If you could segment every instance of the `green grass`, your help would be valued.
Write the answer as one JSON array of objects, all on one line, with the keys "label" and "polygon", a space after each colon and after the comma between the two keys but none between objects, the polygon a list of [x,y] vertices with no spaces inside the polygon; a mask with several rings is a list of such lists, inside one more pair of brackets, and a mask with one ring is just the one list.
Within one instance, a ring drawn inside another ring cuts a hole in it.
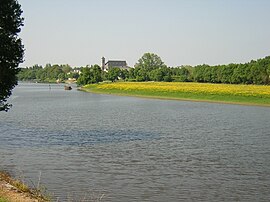
[{"label": "green grass", "polygon": [[[170,91],[170,87],[168,87],[168,90],[162,90],[157,87],[155,90],[151,89],[145,89],[138,87],[136,90],[136,85],[143,85],[140,83],[130,83],[122,83],[118,85],[117,83],[107,84],[95,84],[87,85],[81,89],[88,92],[97,93],[112,94],[116,95],[141,97],[152,98],[164,99],[183,100],[197,101],[216,102],[223,103],[238,104],[257,105],[266,106],[270,106],[270,95],[239,95],[239,92],[229,93],[197,92],[191,90],[185,91]],[[153,85],[151,86],[160,85],[164,85],[160,82],[154,82],[150,83],[145,83],[145,85]],[[215,84],[222,88],[231,85],[219,84]],[[103,88],[104,85],[110,85],[109,87]],[[129,89],[129,85],[133,85],[133,88]],[[175,83],[175,85],[181,85],[181,83]],[[189,85],[188,82],[183,85]],[[208,85],[208,84],[201,84],[204,85]],[[174,85],[173,83],[169,85]],[[209,84],[210,86],[214,84]],[[121,84],[121,88],[119,87]],[[191,85],[195,84],[190,84]]]},{"label": "green grass", "polygon": [[9,200],[7,200],[7,199],[0,196],[0,202],[9,202]]}]

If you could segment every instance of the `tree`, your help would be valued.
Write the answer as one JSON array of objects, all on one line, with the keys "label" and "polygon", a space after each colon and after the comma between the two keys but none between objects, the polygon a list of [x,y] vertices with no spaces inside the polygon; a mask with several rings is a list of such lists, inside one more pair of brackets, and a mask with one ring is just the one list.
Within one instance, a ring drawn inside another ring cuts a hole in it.
[{"label": "tree", "polygon": [[91,78],[91,74],[90,69],[89,67],[86,67],[81,69],[81,74],[78,79],[77,82],[78,85],[84,85],[88,84],[88,83]]},{"label": "tree", "polygon": [[82,68],[81,73],[77,81],[77,82],[79,85],[83,85],[95,83],[101,82],[102,80],[101,68],[97,65],[94,65],[89,68],[89,67]]},{"label": "tree", "polygon": [[110,67],[112,68],[109,68],[107,77],[109,78],[107,79],[113,82],[116,80],[119,80],[117,79],[121,76],[121,72],[120,68],[114,67]]},{"label": "tree", "polygon": [[[130,68],[132,69],[129,69],[128,74],[129,72],[128,78],[131,79],[135,79],[136,77],[134,72],[134,68]],[[269,68],[269,70],[270,70],[270,69]]]},{"label": "tree", "polygon": [[163,80],[163,77],[162,70],[158,70],[160,69],[167,68],[167,67],[164,63],[159,56],[153,53],[146,53],[137,61],[139,62],[135,64],[134,75],[135,79],[136,77],[136,81],[148,81],[152,79],[155,80]]},{"label": "tree", "polygon": [[166,66],[159,56],[153,53],[145,53],[138,61],[138,62],[135,66],[135,68],[140,68],[144,69],[149,72],[155,69],[157,69],[161,68],[166,67]]},{"label": "tree", "polygon": [[194,81],[199,82],[205,82],[205,72],[206,74],[205,68],[206,70],[209,66],[210,65],[202,64],[204,65],[199,65],[195,66],[194,73]]},{"label": "tree", "polygon": [[236,65],[234,64],[230,64],[226,65],[222,65],[221,68],[221,83],[233,83],[231,82],[234,69]]},{"label": "tree", "polygon": [[102,77],[101,73],[102,71],[100,66],[98,65],[93,65],[95,66],[91,66],[91,68],[90,68],[93,74],[93,78],[91,82],[93,83],[97,83],[102,81]]},{"label": "tree", "polygon": [[150,73],[150,80],[157,81],[163,81],[164,74],[162,70],[163,69],[154,69],[156,70],[152,70]]},{"label": "tree", "polygon": [[129,71],[126,69],[121,69],[120,73],[120,77],[121,79],[126,80],[129,78]]},{"label": "tree", "polygon": [[23,26],[23,19],[21,16],[22,12],[20,4],[15,0],[1,0],[0,7],[0,111],[7,111],[12,106],[6,102],[8,98],[12,93],[12,89],[17,85],[17,79],[16,75],[19,70],[18,68],[19,64],[23,62],[24,48],[21,40],[18,36],[18,34],[21,30],[20,27]]},{"label": "tree", "polygon": [[144,68],[136,67],[134,71],[134,73],[136,76],[136,81],[140,81],[138,82],[145,81],[149,81],[150,79],[148,74],[151,72],[149,72],[145,69]]},{"label": "tree", "polygon": [[150,77],[150,80],[157,81],[164,81],[168,82],[172,81],[171,72],[170,68],[164,67],[162,68],[161,68],[153,70],[149,73]]},{"label": "tree", "polygon": [[187,68],[183,67],[179,69],[180,82],[181,81],[185,82],[189,81],[190,73]]},{"label": "tree", "polygon": [[67,63],[66,65],[61,65],[62,71],[66,74],[68,73],[72,70],[71,65],[70,67]]}]

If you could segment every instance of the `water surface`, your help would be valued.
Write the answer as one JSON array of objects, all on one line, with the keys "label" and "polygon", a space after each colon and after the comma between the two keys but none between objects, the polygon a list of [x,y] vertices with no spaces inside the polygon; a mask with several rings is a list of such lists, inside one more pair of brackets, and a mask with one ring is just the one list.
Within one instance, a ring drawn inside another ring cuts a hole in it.
[{"label": "water surface", "polygon": [[0,112],[0,169],[9,171],[16,176],[22,176],[29,184],[37,184],[38,178],[41,171],[41,184],[47,187],[49,192],[54,194],[54,200],[66,201],[70,198],[81,198],[85,197],[95,199],[102,196],[102,201],[241,201],[269,201],[270,194],[270,108],[221,104],[159,100],[91,94],[75,90],[65,91],[63,85],[51,85],[51,90],[47,84],[28,84],[22,83],[15,89],[10,101],[14,106],[8,113]]}]

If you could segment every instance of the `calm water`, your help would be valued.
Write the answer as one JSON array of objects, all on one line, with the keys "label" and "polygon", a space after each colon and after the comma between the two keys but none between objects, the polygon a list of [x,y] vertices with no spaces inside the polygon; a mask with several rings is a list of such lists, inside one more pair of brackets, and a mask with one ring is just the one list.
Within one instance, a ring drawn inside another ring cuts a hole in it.
[{"label": "calm water", "polygon": [[233,201],[269,201],[270,195],[270,108],[190,102],[157,100],[89,94],[75,90],[69,91],[63,91],[63,85],[51,85],[50,91],[48,84],[20,84],[16,88],[10,101],[14,106],[9,113],[0,112],[0,169],[9,171],[16,176],[22,176],[29,184],[37,184],[38,178],[41,171],[41,184],[46,186],[50,193],[54,194],[55,200],[66,201],[70,198],[82,198],[95,199],[102,197],[102,201]]}]

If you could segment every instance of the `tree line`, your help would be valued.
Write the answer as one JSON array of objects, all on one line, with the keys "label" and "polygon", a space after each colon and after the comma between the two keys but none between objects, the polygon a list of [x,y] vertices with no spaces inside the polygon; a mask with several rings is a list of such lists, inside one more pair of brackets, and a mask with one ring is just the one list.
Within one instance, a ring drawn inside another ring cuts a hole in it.
[{"label": "tree line", "polygon": [[80,70],[80,74],[72,72],[74,70],[68,65],[52,65],[48,64],[44,67],[35,64],[33,67],[23,68],[18,75],[18,80],[35,80],[43,82],[56,81],[57,79],[63,81],[69,78],[73,78],[77,79],[77,85],[83,85],[100,82],[108,80],[113,82],[119,80],[139,82],[146,81],[182,82],[194,82],[217,83],[240,84],[251,84],[268,85],[270,82],[270,56],[263,58],[264,59],[253,60],[247,63],[241,64],[216,65],[212,66],[206,64],[193,66],[168,67],[157,54],[150,53],[145,53],[138,61],[133,68],[127,69],[122,69],[114,66],[107,71],[102,71],[100,65],[95,65],[77,68]]},{"label": "tree line", "polygon": [[64,81],[68,79],[69,78],[73,78],[77,79],[79,76],[79,74],[73,72],[73,68],[69,65],[68,64],[62,65],[54,64],[56,65],[46,64],[44,68],[40,65],[35,65],[31,67],[23,68],[20,69],[20,71],[17,76],[19,81],[24,81],[28,80],[40,82],[49,82]]},{"label": "tree line", "polygon": [[215,66],[203,65],[199,65],[195,67],[192,76],[194,81],[198,82],[217,83],[240,84],[251,84],[268,85],[270,82],[270,56],[269,56],[262,59],[258,59],[257,61],[252,60],[251,62],[243,64],[237,64],[219,65]]},{"label": "tree line", "polygon": [[80,76],[78,80],[78,85],[83,85],[93,83],[97,83],[106,80],[114,81],[118,80],[133,81],[139,82],[146,81],[185,82],[195,82],[216,83],[239,84],[251,84],[268,85],[270,82],[270,56],[243,64],[238,64],[218,65],[212,66],[204,64],[191,67],[193,66],[167,67],[158,55],[151,53],[145,53],[138,61],[134,68],[127,69],[111,68],[107,72],[103,72],[98,65],[91,66],[90,68],[83,68]]}]

